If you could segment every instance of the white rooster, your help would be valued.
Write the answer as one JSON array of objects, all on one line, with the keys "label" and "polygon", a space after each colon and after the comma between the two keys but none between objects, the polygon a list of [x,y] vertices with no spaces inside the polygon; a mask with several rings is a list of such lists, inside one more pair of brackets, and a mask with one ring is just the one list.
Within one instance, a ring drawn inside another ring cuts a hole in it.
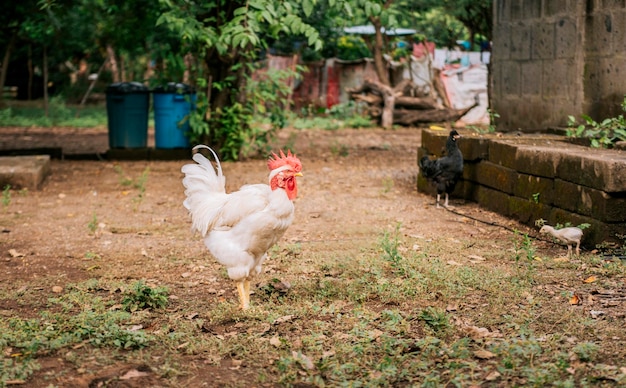
[{"label": "white rooster", "polygon": [[182,204],[190,212],[192,220],[192,229],[199,231],[204,238],[205,245],[218,262],[227,268],[229,277],[236,282],[242,310],[249,308],[250,296],[250,279],[261,272],[262,264],[266,257],[266,251],[279,240],[292,222],[294,215],[294,206],[292,202],[297,194],[296,176],[301,176],[302,165],[299,159],[289,151],[286,156],[281,150],[280,156],[274,153],[267,163],[270,170],[269,185],[263,184],[243,185],[238,192],[225,193],[225,180],[218,157],[212,149],[204,145],[198,145],[192,150],[206,149],[210,151],[215,159],[217,171],[205,156],[198,152],[193,155],[193,159],[197,164],[185,164],[181,170],[185,175],[182,182],[185,188],[186,198]]}]

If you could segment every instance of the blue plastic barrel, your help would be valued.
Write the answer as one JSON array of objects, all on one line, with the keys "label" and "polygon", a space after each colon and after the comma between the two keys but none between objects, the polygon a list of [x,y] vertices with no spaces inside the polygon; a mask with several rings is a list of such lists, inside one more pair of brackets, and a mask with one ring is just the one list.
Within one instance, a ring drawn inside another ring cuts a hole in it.
[{"label": "blue plastic barrel", "polygon": [[109,142],[109,148],[143,148],[147,147],[148,118],[149,110],[149,89],[142,84],[137,82],[124,82],[122,83],[115,83],[108,86],[106,92],[106,99],[108,126]]},{"label": "blue plastic barrel", "polygon": [[180,83],[168,83],[167,85],[158,87],[153,89],[154,109],[155,131],[155,147],[161,149],[190,148],[189,135],[190,129],[188,117],[192,110],[195,109],[196,95],[194,89],[188,85]]}]

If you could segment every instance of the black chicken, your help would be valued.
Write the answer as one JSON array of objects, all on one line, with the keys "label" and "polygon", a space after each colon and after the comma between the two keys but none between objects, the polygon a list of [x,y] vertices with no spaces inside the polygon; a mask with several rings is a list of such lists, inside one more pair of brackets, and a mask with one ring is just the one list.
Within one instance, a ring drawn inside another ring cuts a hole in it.
[{"label": "black chicken", "polygon": [[454,189],[457,182],[463,174],[463,156],[457,144],[457,140],[462,136],[456,130],[452,130],[446,142],[446,155],[435,160],[431,160],[428,156],[424,156],[419,162],[419,166],[423,176],[436,184],[437,192],[437,198],[436,205],[438,209],[441,195],[445,192],[445,198],[444,207],[448,207],[448,201],[449,195]]}]

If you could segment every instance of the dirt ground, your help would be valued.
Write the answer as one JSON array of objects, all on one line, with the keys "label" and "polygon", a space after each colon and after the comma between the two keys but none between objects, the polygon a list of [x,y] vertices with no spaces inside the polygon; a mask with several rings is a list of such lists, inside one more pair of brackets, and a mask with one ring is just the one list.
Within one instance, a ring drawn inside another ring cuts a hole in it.
[{"label": "dirt ground", "polygon": [[[39,302],[23,304],[19,301],[0,298],[0,316],[35,317],[55,288],[97,277],[124,277],[128,279],[145,279],[167,285],[178,300],[200,299],[199,307],[216,299],[208,290],[226,280],[214,278],[216,267],[208,256],[199,238],[191,233],[188,215],[182,206],[183,196],[181,166],[189,161],[114,161],[52,160],[52,172],[41,191],[13,192],[10,205],[0,211],[0,290],[33,289],[40,297]],[[535,235],[534,230],[481,208],[475,204],[452,198],[451,203],[459,214],[435,209],[433,196],[417,192],[415,183],[418,171],[416,161],[421,131],[412,127],[388,131],[373,129],[329,131],[317,130],[298,131],[285,130],[277,143],[291,146],[302,160],[304,177],[300,179],[295,220],[283,239],[285,243],[301,242],[303,250],[322,250],[331,245],[340,248],[342,241],[368,241],[378,239],[382,231],[392,230],[400,223],[402,235],[420,239],[426,245],[430,239],[448,238],[451,245],[467,239],[481,242],[467,248],[467,253],[490,257],[482,249],[498,241],[511,240],[512,228]],[[98,379],[109,374],[122,374],[134,366],[122,364],[89,375],[70,370],[63,357],[46,358],[28,386],[38,387],[53,383],[62,386],[94,386]],[[52,132],[62,137],[61,145],[74,153],[104,152],[107,146],[106,130],[88,130],[82,137],[80,131],[56,129]],[[244,183],[266,182],[267,174],[264,159],[223,164],[228,191],[235,190]],[[59,137],[51,138],[50,131],[31,129],[0,137],[3,147],[49,144],[59,141]],[[564,248],[542,241],[536,241],[539,253],[558,255],[564,252]],[[144,190],[120,184],[124,179],[137,180],[145,176]],[[223,285],[226,292],[223,298],[237,298],[231,285]],[[145,377],[138,386],[159,385]],[[478,222],[474,218],[498,224],[494,226]],[[204,368],[204,373],[220,373],[214,369]],[[96,219],[96,233],[89,229]],[[194,377],[185,382],[194,387]],[[226,364],[221,373],[229,374]]]}]

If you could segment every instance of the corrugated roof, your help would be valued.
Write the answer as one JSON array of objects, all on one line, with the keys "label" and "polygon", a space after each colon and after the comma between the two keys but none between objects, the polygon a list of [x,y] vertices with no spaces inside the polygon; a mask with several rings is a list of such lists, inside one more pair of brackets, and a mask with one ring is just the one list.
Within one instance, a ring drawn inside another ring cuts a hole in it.
[{"label": "corrugated roof", "polygon": [[[370,35],[375,34],[375,30],[373,25],[360,25],[362,26],[345,27],[344,32],[349,34]],[[384,33],[389,36],[414,35],[417,31],[413,29],[401,28],[393,28],[386,30],[384,26],[380,29]]]}]

